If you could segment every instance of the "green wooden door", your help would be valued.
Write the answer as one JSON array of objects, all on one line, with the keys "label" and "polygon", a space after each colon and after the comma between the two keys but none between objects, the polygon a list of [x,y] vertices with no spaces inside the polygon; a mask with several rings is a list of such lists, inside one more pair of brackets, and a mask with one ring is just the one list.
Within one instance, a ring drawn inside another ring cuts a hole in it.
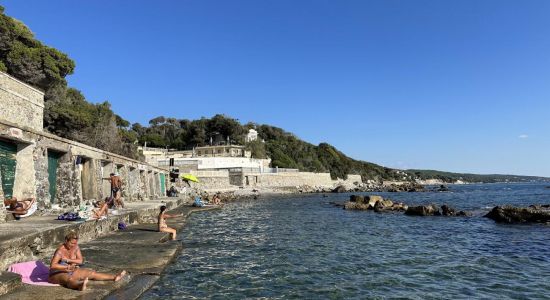
[{"label": "green wooden door", "polygon": [[161,195],[164,196],[166,195],[165,186],[165,175],[164,173],[160,173],[160,183]]},{"label": "green wooden door", "polygon": [[5,198],[11,198],[13,195],[13,189],[15,176],[16,164],[17,145],[9,142],[0,141],[0,171],[2,188]]},{"label": "green wooden door", "polygon": [[59,163],[59,159],[61,156],[61,154],[53,151],[48,150],[48,178],[49,184],[50,202],[54,204],[57,190],[57,170]]}]

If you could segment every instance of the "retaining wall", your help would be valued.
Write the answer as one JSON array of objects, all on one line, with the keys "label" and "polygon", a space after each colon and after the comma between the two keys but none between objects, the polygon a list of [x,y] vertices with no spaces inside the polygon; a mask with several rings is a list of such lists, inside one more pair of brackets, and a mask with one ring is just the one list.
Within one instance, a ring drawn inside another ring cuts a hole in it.
[{"label": "retaining wall", "polygon": [[25,125],[36,130],[43,130],[43,113],[44,103],[43,99],[45,93],[16,79],[5,73],[0,72],[0,115],[4,119],[13,123]]}]

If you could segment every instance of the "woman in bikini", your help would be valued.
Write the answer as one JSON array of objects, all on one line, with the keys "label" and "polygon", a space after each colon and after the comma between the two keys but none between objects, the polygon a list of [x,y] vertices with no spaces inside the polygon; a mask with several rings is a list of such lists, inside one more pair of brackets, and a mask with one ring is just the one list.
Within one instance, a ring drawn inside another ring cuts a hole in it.
[{"label": "woman in bikini", "polygon": [[167,226],[166,222],[166,218],[172,218],[181,216],[184,214],[178,215],[170,215],[165,213],[166,209],[166,205],[165,207],[164,205],[160,207],[160,212],[158,216],[158,231],[161,232],[166,232],[171,234],[171,238],[172,240],[176,240],[176,229],[171,228]]},{"label": "woman in bikini", "polygon": [[85,290],[88,280],[107,281],[118,281],[124,277],[127,271],[123,271],[115,275],[110,274],[100,273],[90,269],[78,268],[83,262],[83,258],[80,250],[78,246],[78,235],[73,230],[65,236],[65,243],[60,246],[55,252],[50,265],[50,271],[48,280],[50,283],[59,284],[68,288],[82,291]]},{"label": "woman in bikini", "polygon": [[5,199],[4,201],[4,205],[8,207],[8,212],[13,214],[16,215],[26,215],[29,210],[35,202],[35,198],[28,198],[23,200],[19,200],[15,197],[10,198],[12,199]]}]

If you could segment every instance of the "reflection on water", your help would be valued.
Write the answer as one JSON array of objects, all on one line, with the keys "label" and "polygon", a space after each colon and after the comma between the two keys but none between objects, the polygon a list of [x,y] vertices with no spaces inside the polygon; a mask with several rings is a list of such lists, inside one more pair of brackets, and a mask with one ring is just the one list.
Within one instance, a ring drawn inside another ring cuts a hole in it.
[{"label": "reflection on water", "polygon": [[[453,299],[459,298],[548,299],[550,295],[550,225],[501,225],[484,218],[411,217],[400,214],[382,214],[347,211],[331,206],[330,201],[344,202],[350,194],[331,194],[326,199],[317,194],[277,199],[262,199],[228,204],[220,211],[198,213],[191,216],[187,226],[180,235],[184,242],[184,250],[157,284],[141,298],[143,299],[170,298],[234,298],[336,298],[382,298]],[[451,186],[452,193],[380,193],[385,197],[411,204],[435,203],[450,204],[458,209],[474,211],[480,215],[496,204],[517,204],[550,203],[550,189],[544,189],[544,185],[523,184],[519,185],[483,185]]]}]

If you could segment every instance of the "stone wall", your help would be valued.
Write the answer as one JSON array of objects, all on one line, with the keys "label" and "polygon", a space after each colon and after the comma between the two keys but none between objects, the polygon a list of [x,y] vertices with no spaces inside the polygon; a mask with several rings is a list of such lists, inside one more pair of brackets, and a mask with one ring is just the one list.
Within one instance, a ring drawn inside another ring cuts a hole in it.
[{"label": "stone wall", "polygon": [[[81,204],[110,196],[110,183],[104,179],[110,172],[120,171],[123,184],[123,195],[125,201],[135,201],[161,197],[160,182],[160,174],[164,173],[167,179],[168,170],[147,165],[137,161],[46,133],[23,129],[15,136],[11,134],[14,125],[0,120],[0,138],[17,145],[15,180],[13,190],[13,195],[20,198],[35,197],[40,209],[50,208],[54,204],[64,207],[75,207]],[[50,192],[50,183],[48,175],[48,151],[54,151],[60,155],[56,172],[56,196],[52,202]],[[139,170],[143,170],[148,175],[147,186],[143,186],[140,176]],[[5,221],[5,214],[1,214],[0,222]],[[76,163],[85,161],[85,164]]]},{"label": "stone wall", "polygon": [[199,183],[193,185],[194,186],[205,189],[226,188],[231,187],[229,173],[227,170],[222,170],[218,171],[197,171],[192,173],[199,179]]},{"label": "stone wall", "polygon": [[0,118],[15,124],[22,124],[36,130],[43,130],[43,113],[44,103],[43,101],[44,93],[8,75],[4,73],[0,72]]},{"label": "stone wall", "polygon": [[[137,161],[43,132],[43,101],[44,93],[15,79],[0,71],[0,139],[17,146],[15,173],[15,180],[13,186],[13,195],[19,198],[36,197],[39,209],[51,208],[53,204],[63,207],[74,207],[86,202],[105,198],[111,195],[110,183],[106,179],[110,173],[120,172],[123,185],[122,194],[126,201],[135,201],[161,197],[160,180],[160,174],[168,174],[168,170],[141,163]],[[55,197],[50,196],[50,184],[55,184],[56,192]],[[50,161],[48,156],[56,169],[49,172]],[[0,213],[0,222],[5,221],[5,213]],[[0,184],[0,196],[4,194]]]},{"label": "stone wall", "polygon": [[287,173],[247,173],[243,174],[243,185],[246,186],[271,187],[280,187],[301,186],[305,185],[314,186],[332,186],[333,182],[330,177],[330,173],[292,172]]},{"label": "stone wall", "polygon": [[238,172],[234,173],[230,172],[222,173],[222,171],[210,172],[199,172],[199,178],[201,182],[198,186],[209,189],[216,188],[222,188],[230,186],[272,187],[289,187],[304,186],[333,187],[340,184],[352,186],[356,182],[361,182],[361,175],[349,174],[347,180],[338,179],[332,180],[329,173],[295,172],[265,173],[254,173],[246,172],[242,173]]}]

